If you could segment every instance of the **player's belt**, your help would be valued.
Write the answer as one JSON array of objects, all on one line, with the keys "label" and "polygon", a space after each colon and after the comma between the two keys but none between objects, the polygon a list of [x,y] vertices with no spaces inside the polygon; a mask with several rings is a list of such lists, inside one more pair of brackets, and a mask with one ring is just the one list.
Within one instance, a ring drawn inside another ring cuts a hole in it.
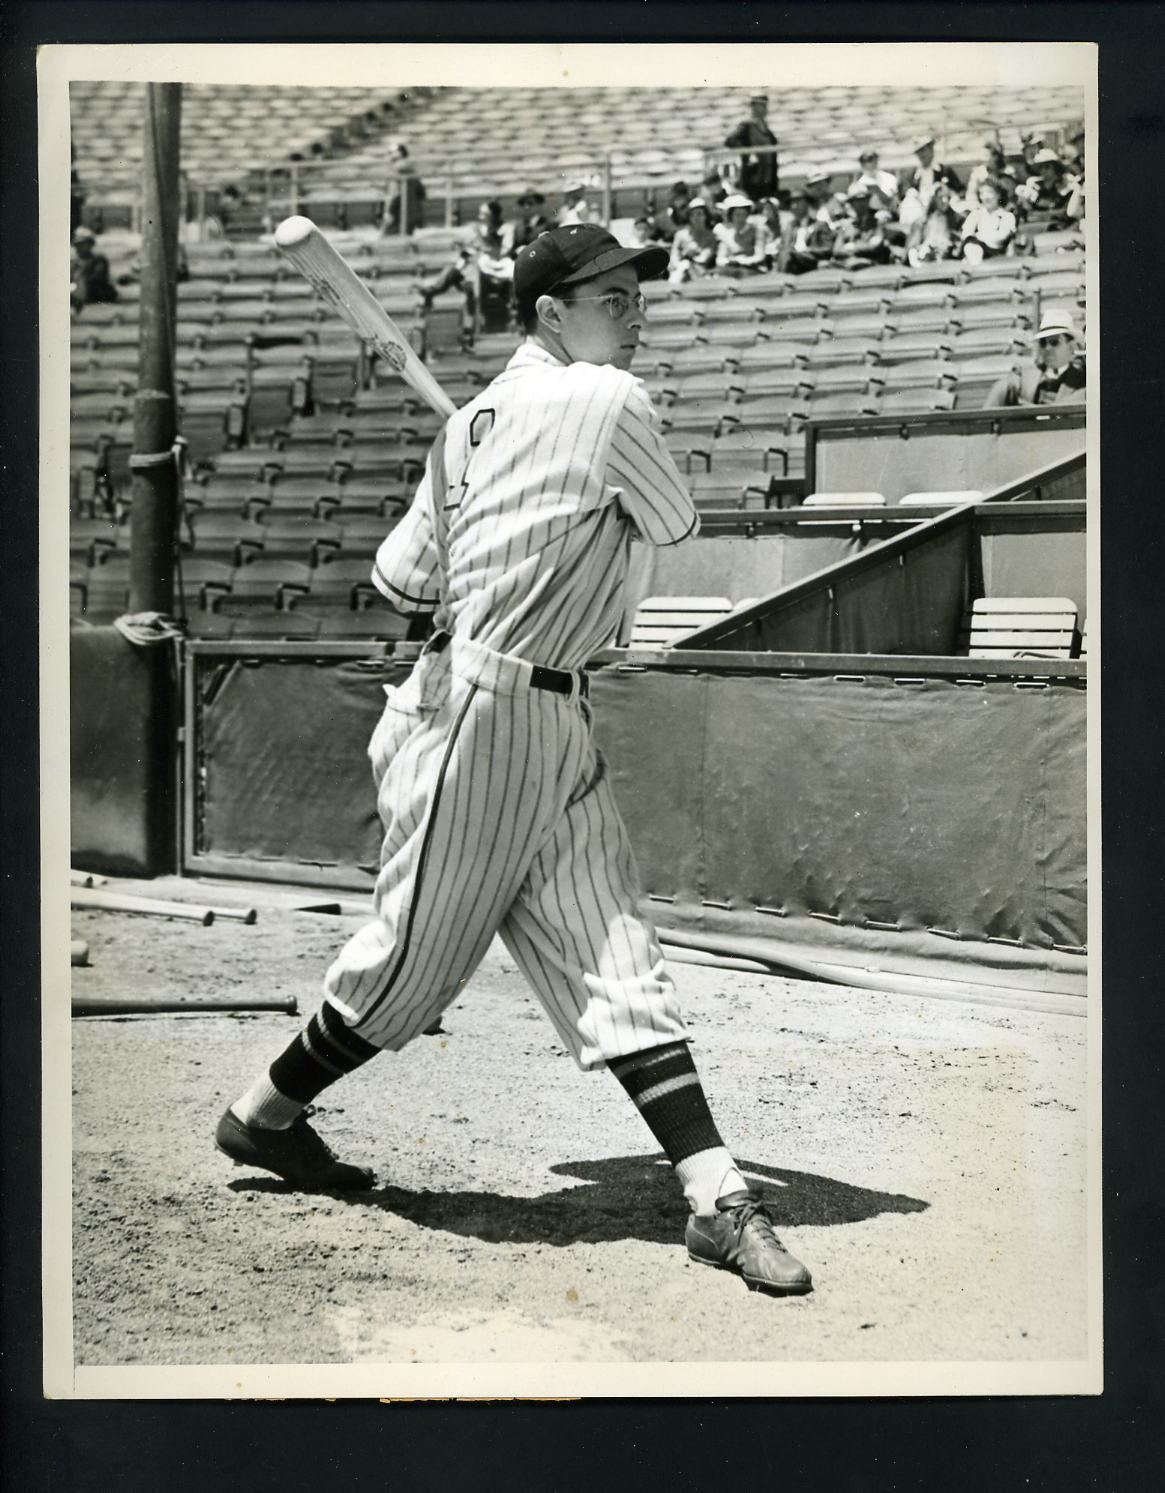
[{"label": "player's belt", "polygon": [[[589,697],[589,681],[586,673],[560,670],[546,666],[510,661],[510,667],[528,671],[525,675],[525,681],[531,687],[555,692],[569,697],[573,695],[584,698]],[[424,653],[440,654],[446,650],[453,639],[449,631],[439,630],[433,634],[424,647]],[[494,659],[502,659],[502,655],[489,654],[482,650],[483,654]]]},{"label": "player's belt", "polygon": [[588,676],[580,671],[578,674],[554,669],[543,666],[534,665],[531,672],[530,683],[534,687],[553,691],[567,696],[571,695],[577,685],[578,695],[584,698],[589,697],[589,683]]}]

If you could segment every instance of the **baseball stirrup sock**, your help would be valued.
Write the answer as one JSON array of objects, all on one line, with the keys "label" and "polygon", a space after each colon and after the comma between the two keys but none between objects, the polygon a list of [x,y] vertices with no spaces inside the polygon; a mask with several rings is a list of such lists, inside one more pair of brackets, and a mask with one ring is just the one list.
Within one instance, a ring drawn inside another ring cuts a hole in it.
[{"label": "baseball stirrup sock", "polygon": [[317,1013],[271,1066],[268,1074],[231,1107],[242,1123],[277,1129],[287,1128],[321,1091],[377,1054],[379,1049],[351,1031],[335,1008],[325,1001]]}]

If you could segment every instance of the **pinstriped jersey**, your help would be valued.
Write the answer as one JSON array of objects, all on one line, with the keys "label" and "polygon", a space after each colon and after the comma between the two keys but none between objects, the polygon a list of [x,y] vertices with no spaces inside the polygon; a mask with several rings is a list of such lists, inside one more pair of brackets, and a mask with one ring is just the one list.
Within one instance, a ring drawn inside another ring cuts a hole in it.
[{"label": "pinstriped jersey", "polygon": [[612,641],[619,625],[632,538],[654,545],[673,545],[698,531],[698,517],[684,482],[658,431],[658,418],[642,381],[609,365],[563,362],[530,341],[519,348],[505,369],[480,395],[450,417],[433,450],[410,510],[379,548],[372,580],[387,599],[403,611],[432,612],[436,626],[533,663],[561,669],[579,669],[594,652]]}]

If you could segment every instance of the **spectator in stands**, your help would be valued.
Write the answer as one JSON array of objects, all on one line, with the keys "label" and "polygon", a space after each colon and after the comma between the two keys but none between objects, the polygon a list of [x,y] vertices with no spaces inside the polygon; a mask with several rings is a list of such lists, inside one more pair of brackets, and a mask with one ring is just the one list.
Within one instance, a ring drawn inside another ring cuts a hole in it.
[{"label": "spectator in stands", "polygon": [[95,251],[96,236],[90,229],[82,225],[73,232],[72,239],[73,250],[70,269],[70,293],[73,310],[80,311],[88,304],[116,302],[119,298],[118,292],[110,277],[109,259]]},{"label": "spectator in stands", "polygon": [[1061,403],[1080,403],[1085,400],[1086,372],[1084,354],[1077,349],[1076,332],[1070,313],[1051,309],[1044,314],[1034,340],[1034,358],[1031,364],[1011,371],[996,381],[986,396],[984,408]]},{"label": "spectator in stands", "polygon": [[1017,178],[1021,183],[1031,178],[1038,177],[1039,171],[1035,164],[1035,157],[1044,146],[1043,138],[1035,135],[1021,135],[1021,159],[1017,166]]},{"label": "spectator in stands", "polygon": [[874,209],[869,189],[863,188],[848,195],[850,214],[840,222],[832,244],[831,259],[834,264],[847,270],[854,271],[890,261],[890,247],[886,238],[885,227],[890,215],[885,209]]},{"label": "spectator in stands", "polygon": [[962,216],[949,189],[944,183],[940,183],[933,192],[928,210],[924,216],[915,220],[906,237],[906,258],[909,265],[916,266],[955,257],[960,247],[960,228]]},{"label": "spectator in stands", "polygon": [[1035,155],[1033,163],[1037,174],[1031,177],[1017,189],[1017,196],[1027,204],[1029,211],[1048,215],[1049,226],[1059,228],[1070,226],[1073,221],[1066,210],[1078,185],[1076,177],[1069,172],[1054,150],[1042,148]]},{"label": "spectator in stands", "polygon": [[833,229],[827,224],[820,221],[807,192],[803,189],[793,191],[790,198],[791,217],[784,225],[775,264],[779,271],[794,274],[801,274],[812,270],[831,256],[834,234]]},{"label": "spectator in stands", "polygon": [[756,93],[750,100],[750,114],[727,137],[725,143],[727,147],[744,148],[745,152],[741,157],[738,183],[742,194],[754,200],[766,197],[776,197],[778,192],[778,161],[776,152],[777,138],[767,124],[768,99],[764,93]]},{"label": "spectator in stands", "polygon": [[961,255],[970,264],[980,264],[984,258],[997,257],[1007,253],[1015,236],[1017,227],[1015,215],[1007,208],[1003,189],[998,181],[988,178],[979,186],[978,203],[971,208],[963,222],[961,230]]},{"label": "spectator in stands", "polygon": [[806,179],[804,189],[808,197],[814,219],[828,226],[833,233],[840,226],[841,216],[835,196],[832,192],[832,179],[829,174],[818,171],[810,174]]},{"label": "spectator in stands", "polygon": [[631,243],[638,248],[656,243],[668,244],[668,236],[656,221],[649,203],[645,203],[632,221],[630,232]]},{"label": "spectator in stands", "polygon": [[961,180],[953,169],[936,160],[934,137],[926,137],[913,148],[919,163],[903,176],[899,184],[900,209],[899,222],[903,229],[909,230],[918,219],[925,216],[937,184],[943,182],[954,197],[960,196],[963,189]]},{"label": "spectator in stands", "polygon": [[664,240],[673,241],[676,234],[688,221],[688,208],[693,195],[685,181],[677,181],[671,186],[667,207],[661,215],[652,215]]},{"label": "spectator in stands", "polygon": [[668,276],[671,283],[681,283],[688,279],[706,274],[715,268],[719,242],[710,220],[707,205],[703,199],[696,197],[687,204],[687,222],[676,231],[671,246]]},{"label": "spectator in stands", "polygon": [[1061,147],[1060,154],[1068,170],[1079,176],[1084,172],[1084,154],[1085,132],[1081,124],[1076,123],[1068,127],[1065,140]]},{"label": "spectator in stands", "polygon": [[426,193],[415,164],[411,159],[408,147],[404,142],[396,142],[390,170],[396,179],[394,192],[389,202],[384,227],[385,232],[394,234],[402,232],[410,234],[422,223],[423,209]]},{"label": "spectator in stands", "polygon": [[1008,170],[1006,156],[997,137],[984,142],[985,158],[971,169],[966,186],[966,201],[973,205],[979,201],[978,190],[983,181],[990,179],[1002,183],[1002,174]]},{"label": "spectator in stands", "polygon": [[721,206],[726,220],[713,229],[718,242],[716,265],[718,272],[734,277],[760,272],[768,268],[771,262],[771,252],[768,234],[763,221],[754,215],[754,205],[748,197],[738,193],[727,196]]},{"label": "spectator in stands", "polygon": [[557,212],[557,226],[565,226],[590,222],[593,218],[592,210],[587,200],[587,187],[582,183],[566,190],[563,195],[563,202]]},{"label": "spectator in stands", "polygon": [[546,201],[544,194],[530,187],[517,200],[518,215],[503,229],[503,244],[505,254],[512,258],[524,247],[535,239],[541,232],[546,231],[553,226],[549,217],[541,211]]},{"label": "spectator in stands", "polygon": [[720,171],[712,166],[706,173],[702,181],[699,195],[706,203],[713,221],[717,220],[719,208],[729,194],[724,185]]},{"label": "spectator in stands", "polygon": [[851,197],[861,190],[877,194],[876,208],[886,208],[896,214],[898,206],[898,183],[893,173],[879,169],[879,152],[869,148],[859,155],[859,173],[847,192]]},{"label": "spectator in stands", "polygon": [[74,233],[82,223],[83,210],[85,199],[85,193],[77,173],[75,165],[76,154],[75,147],[72,143],[70,149],[71,168],[70,177],[70,234]]},{"label": "spectator in stands", "polygon": [[426,311],[430,309],[434,298],[451,288],[463,291],[465,308],[462,323],[462,339],[467,345],[472,342],[479,309],[482,331],[505,331],[509,322],[514,261],[507,255],[502,232],[502,205],[497,199],[490,199],[480,204],[477,221],[459,250],[453,264],[433,278],[421,283],[421,297]]}]

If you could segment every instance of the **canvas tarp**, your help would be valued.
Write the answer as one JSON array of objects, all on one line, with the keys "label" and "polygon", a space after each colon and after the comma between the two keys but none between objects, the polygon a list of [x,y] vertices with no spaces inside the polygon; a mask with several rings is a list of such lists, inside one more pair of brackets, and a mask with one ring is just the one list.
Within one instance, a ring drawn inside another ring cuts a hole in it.
[{"label": "canvas tarp", "polygon": [[924,972],[940,966],[957,978],[1082,994],[1085,915],[1084,690],[1067,682],[997,680],[963,683],[940,677],[902,681],[876,669],[850,678],[782,676],[774,673],[605,668],[593,681],[596,707],[616,786],[657,922],[746,940],[777,955],[783,946],[830,959]]}]

